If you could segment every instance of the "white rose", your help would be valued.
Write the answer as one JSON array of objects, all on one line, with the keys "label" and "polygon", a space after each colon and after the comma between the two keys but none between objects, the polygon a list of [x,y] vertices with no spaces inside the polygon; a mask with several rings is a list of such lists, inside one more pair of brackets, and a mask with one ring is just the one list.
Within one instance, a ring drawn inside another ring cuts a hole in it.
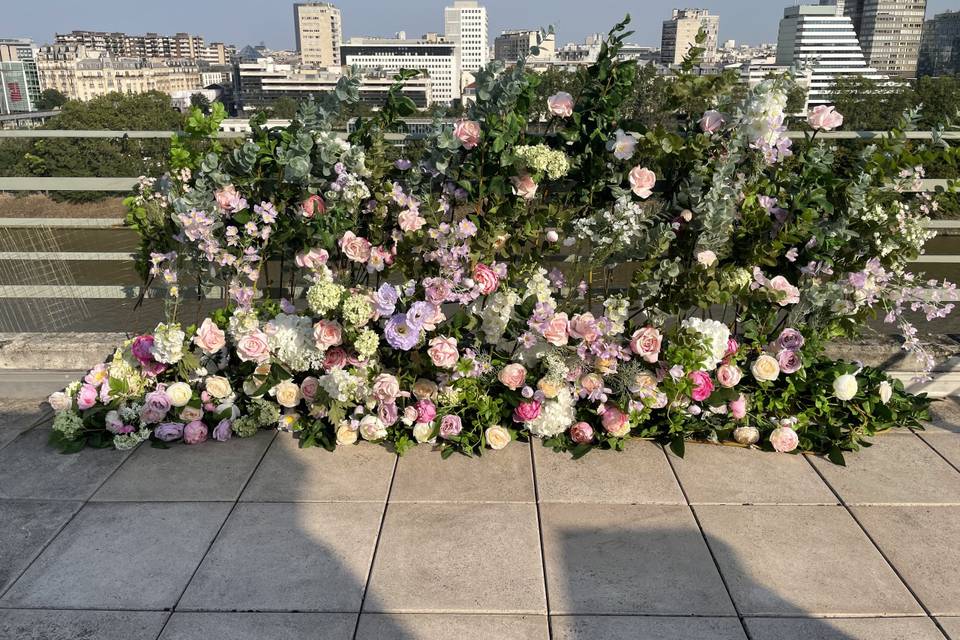
[{"label": "white rose", "polygon": [[414,437],[418,443],[432,442],[431,436],[433,429],[432,425],[429,423],[425,423],[421,422],[416,424],[414,427],[413,432]]},{"label": "white rose", "polygon": [[232,392],[232,388],[228,379],[221,376],[211,376],[206,379],[205,384],[205,391],[214,398],[221,399],[228,397]]},{"label": "white rose", "polygon": [[892,397],[893,389],[892,385],[887,381],[882,381],[879,386],[879,395],[882,403],[887,404]]},{"label": "white rose", "polygon": [[709,250],[705,250],[700,252],[696,255],[696,261],[704,267],[708,268],[712,266],[716,263],[718,259],[716,255],[713,251]]},{"label": "white rose", "polygon": [[751,371],[754,377],[759,381],[773,381],[778,378],[780,371],[780,367],[778,361],[774,358],[764,353],[756,359],[751,366]]},{"label": "white rose", "polygon": [[59,391],[52,394],[48,397],[48,403],[54,411],[58,413],[69,410],[72,405],[72,400],[67,394],[61,391]]},{"label": "white rose", "polygon": [[500,426],[492,426],[485,430],[485,436],[487,443],[491,449],[500,450],[506,447],[511,442],[511,436],[508,430]]},{"label": "white rose", "polygon": [[349,424],[343,424],[336,430],[337,444],[342,446],[353,444],[357,441],[358,435],[357,431],[351,428]]},{"label": "white rose", "polygon": [[359,428],[360,435],[366,440],[371,441],[381,440],[387,437],[387,431],[385,426],[381,420],[376,415],[368,415],[361,420]]},{"label": "white rose", "polygon": [[202,419],[203,411],[200,409],[195,407],[185,406],[179,414],[180,419],[186,422],[191,422]]},{"label": "white rose", "polygon": [[289,380],[279,383],[274,389],[274,393],[278,404],[286,408],[295,408],[299,403],[301,399],[301,393],[298,385]]},{"label": "white rose", "polygon": [[855,376],[851,374],[845,374],[836,378],[833,384],[834,394],[836,398],[842,401],[847,401],[852,399],[858,392],[858,383]]},{"label": "white rose", "polygon": [[170,399],[172,406],[177,407],[184,407],[190,402],[193,392],[191,388],[187,383],[181,382],[175,382],[166,388],[167,395]]}]

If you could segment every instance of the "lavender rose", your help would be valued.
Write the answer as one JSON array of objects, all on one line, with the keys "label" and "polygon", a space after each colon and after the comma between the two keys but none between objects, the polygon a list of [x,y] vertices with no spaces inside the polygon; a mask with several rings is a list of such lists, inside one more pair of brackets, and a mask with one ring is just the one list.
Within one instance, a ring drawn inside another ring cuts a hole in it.
[{"label": "lavender rose", "polygon": [[157,426],[154,430],[154,436],[159,440],[166,442],[171,442],[182,438],[184,429],[184,424],[171,422],[169,423],[163,423]]}]

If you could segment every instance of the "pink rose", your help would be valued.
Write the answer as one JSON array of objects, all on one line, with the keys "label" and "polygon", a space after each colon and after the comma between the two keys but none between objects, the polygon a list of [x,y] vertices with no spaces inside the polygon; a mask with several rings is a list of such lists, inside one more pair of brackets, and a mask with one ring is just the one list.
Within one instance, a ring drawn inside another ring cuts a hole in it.
[{"label": "pink rose", "polygon": [[80,410],[86,410],[92,408],[96,403],[99,395],[96,387],[89,384],[83,384],[77,392],[77,405]]},{"label": "pink rose", "polygon": [[513,420],[517,422],[529,422],[534,420],[540,416],[541,410],[541,402],[534,400],[522,402],[515,408],[513,414]]},{"label": "pink rose", "polygon": [[470,150],[476,147],[479,142],[481,134],[481,128],[479,122],[465,119],[462,119],[457,121],[454,127],[454,135],[461,143],[464,149]]},{"label": "pink rose", "polygon": [[397,422],[398,418],[398,409],[396,404],[392,402],[381,402],[378,407],[377,416],[385,426],[391,426]]},{"label": "pink rose", "polygon": [[513,185],[513,194],[526,200],[530,200],[534,198],[538,189],[538,185],[529,174],[524,173],[523,175],[511,177],[511,181]]},{"label": "pink rose", "polygon": [[656,175],[650,170],[644,167],[636,166],[629,172],[629,182],[634,193],[639,197],[643,199],[649,198],[653,192],[652,190],[656,182]]},{"label": "pink rose", "polygon": [[547,98],[547,103],[549,112],[554,115],[563,118],[570,117],[573,111],[574,103],[573,97],[567,92],[561,91]]},{"label": "pink rose", "polygon": [[329,371],[335,368],[343,367],[347,362],[347,355],[345,350],[339,347],[335,347],[327,350],[324,356],[323,366],[325,370]]},{"label": "pink rose", "polygon": [[457,347],[457,340],[452,337],[436,337],[430,340],[427,352],[434,365],[439,368],[451,369],[455,366],[459,359],[459,353]]},{"label": "pink rose", "polygon": [[717,380],[722,387],[731,388],[737,385],[742,380],[742,372],[739,367],[733,364],[723,364],[717,370]]},{"label": "pink rose", "polygon": [[601,417],[601,421],[604,428],[608,433],[616,437],[622,437],[627,435],[630,431],[629,420],[628,416],[618,408],[612,405],[604,405]]},{"label": "pink rose", "polygon": [[740,394],[737,399],[733,400],[728,403],[728,408],[733,418],[739,420],[743,419],[746,415],[747,406],[746,397],[742,394]]},{"label": "pink rose", "polygon": [[778,275],[769,280],[769,284],[772,289],[785,294],[777,303],[781,306],[785,306],[799,303],[800,299],[798,288],[794,286],[783,276]]},{"label": "pink rose", "polygon": [[295,257],[295,263],[298,267],[305,268],[312,270],[316,270],[321,266],[327,263],[329,256],[327,250],[320,248],[312,248],[305,252],[298,253]]},{"label": "pink rose", "polygon": [[590,343],[596,340],[600,335],[596,320],[591,312],[575,315],[570,321],[568,327],[568,333],[571,337],[583,340],[585,342]]},{"label": "pink rose", "polygon": [[543,331],[543,335],[547,342],[556,346],[562,346],[568,344],[568,317],[566,313],[556,313],[549,321],[546,328]]},{"label": "pink rose", "polygon": [[381,373],[373,380],[372,391],[373,395],[379,402],[394,402],[400,395],[400,388],[398,379],[394,375],[387,373]]},{"label": "pink rose", "polygon": [[319,382],[317,378],[312,376],[308,376],[300,383],[300,391],[305,400],[311,403],[315,400],[319,387]]},{"label": "pink rose", "polygon": [[594,437],[594,431],[591,425],[585,422],[578,422],[570,428],[569,434],[573,441],[578,444],[583,444],[591,442]]},{"label": "pink rose", "polygon": [[703,371],[693,371],[687,376],[694,382],[694,387],[691,396],[694,401],[701,402],[707,399],[713,393],[714,386],[709,374]]},{"label": "pink rose", "polygon": [[462,422],[460,417],[453,415],[446,415],[441,420],[439,432],[440,437],[446,439],[450,439],[459,435],[462,430]]},{"label": "pink rose", "polygon": [[401,230],[407,233],[415,232],[422,228],[426,224],[426,220],[416,211],[412,210],[405,210],[398,215],[398,222]]},{"label": "pink rose", "polygon": [[432,401],[425,399],[417,402],[414,406],[417,412],[417,422],[422,423],[430,423],[436,416],[436,407]]},{"label": "pink rose", "polygon": [[732,338],[728,338],[727,344],[727,348],[724,357],[726,358],[730,357],[736,354],[739,348],[737,340],[731,337]]},{"label": "pink rose", "polygon": [[799,371],[802,367],[802,360],[799,352],[791,349],[784,349],[777,354],[777,359],[782,373],[791,374]]},{"label": "pink rose", "polygon": [[322,197],[315,194],[310,196],[301,203],[300,211],[302,216],[305,218],[312,218],[317,214],[324,214],[326,210],[325,203]]},{"label": "pink rose", "polygon": [[482,295],[488,295],[494,292],[498,288],[499,282],[499,277],[495,271],[485,264],[477,263],[474,268],[473,273],[473,279],[477,284]]},{"label": "pink rose", "polygon": [[516,363],[512,363],[507,365],[499,372],[498,377],[499,381],[511,390],[516,390],[523,386],[526,378],[526,370],[523,365]]},{"label": "pink rose", "polygon": [[263,362],[269,358],[268,337],[261,331],[257,329],[242,335],[237,343],[236,350],[238,355],[241,360],[246,361]]},{"label": "pink rose", "polygon": [[769,440],[775,451],[783,453],[792,451],[798,447],[798,436],[794,429],[788,426],[780,426],[773,431],[769,437]]},{"label": "pink rose", "polygon": [[198,329],[193,341],[201,351],[209,355],[219,352],[226,345],[226,340],[224,332],[209,318],[205,318]]},{"label": "pink rose", "polygon": [[842,125],[844,118],[840,113],[836,111],[834,106],[819,105],[808,114],[808,122],[812,128],[826,131],[830,131]]},{"label": "pink rose", "polygon": [[184,443],[192,445],[201,443],[207,440],[208,434],[208,428],[202,421],[196,420],[185,425],[183,429],[183,437]]},{"label": "pink rose", "polygon": [[630,345],[631,350],[645,361],[650,363],[654,363],[658,360],[662,342],[662,336],[657,328],[648,326],[635,331],[631,338]]},{"label": "pink rose", "polygon": [[699,122],[699,124],[702,130],[707,133],[714,133],[725,123],[725,119],[721,113],[714,110],[707,110]]},{"label": "pink rose", "polygon": [[356,262],[365,263],[370,259],[371,253],[371,244],[368,240],[358,237],[351,231],[346,231],[339,241],[339,245],[344,255],[350,260]]},{"label": "pink rose", "polygon": [[318,349],[324,351],[331,347],[337,346],[342,343],[342,327],[338,322],[330,320],[320,320],[314,326],[314,338]]},{"label": "pink rose", "polygon": [[228,185],[223,189],[215,192],[215,198],[218,205],[223,211],[228,213],[235,212],[245,207],[247,203],[237,192],[233,185]]}]

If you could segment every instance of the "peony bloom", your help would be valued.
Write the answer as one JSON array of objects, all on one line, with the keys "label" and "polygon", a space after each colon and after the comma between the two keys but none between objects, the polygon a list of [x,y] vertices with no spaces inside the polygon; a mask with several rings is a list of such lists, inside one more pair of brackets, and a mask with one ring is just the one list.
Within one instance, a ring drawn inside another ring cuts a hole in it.
[{"label": "peony bloom", "polygon": [[454,135],[461,143],[464,149],[470,150],[476,147],[479,142],[481,134],[481,130],[480,123],[476,121],[462,119],[457,121],[454,127]]},{"label": "peony bloom", "polygon": [[754,445],[759,441],[760,433],[758,428],[749,426],[741,426],[733,430],[733,437],[736,442],[743,445]]},{"label": "peony bloom", "polygon": [[442,439],[450,439],[459,435],[462,430],[462,422],[460,417],[455,415],[446,415],[440,420],[439,434]]},{"label": "peony bloom", "polygon": [[786,426],[780,426],[773,431],[769,437],[769,440],[775,451],[783,453],[792,451],[798,447],[798,436],[792,427]]},{"label": "peony bloom", "polygon": [[746,416],[747,404],[746,397],[741,393],[738,398],[728,403],[728,408],[732,417],[737,420],[741,420]]},{"label": "peony bloom", "polygon": [[722,387],[727,388],[731,388],[739,384],[742,378],[742,372],[740,368],[733,364],[725,364],[718,367],[716,374],[717,380]]},{"label": "peony bloom", "polygon": [[538,185],[529,174],[525,173],[521,175],[512,177],[511,180],[513,187],[512,191],[514,195],[518,196],[526,200],[532,200],[536,195]]},{"label": "peony bloom", "polygon": [[505,428],[496,424],[486,429],[484,433],[487,444],[492,450],[502,450],[510,443],[512,439],[509,431]]},{"label": "peony bloom", "polygon": [[778,337],[776,343],[778,348],[782,350],[786,349],[795,351],[800,349],[805,345],[805,340],[802,334],[794,328],[785,328]]},{"label": "peony bloom", "polygon": [[662,340],[662,336],[658,329],[648,326],[638,330],[632,335],[630,343],[630,349],[645,361],[650,363],[654,363],[658,361]]},{"label": "peony bloom", "polygon": [[182,382],[175,382],[167,387],[165,391],[169,399],[172,406],[179,408],[184,407],[189,403],[192,398],[193,392],[189,384]]},{"label": "peony bloom", "polygon": [[885,380],[880,383],[878,389],[880,399],[883,404],[887,404],[890,400],[892,396],[893,392],[893,388],[890,382]]},{"label": "peony bloom", "polygon": [[704,133],[713,133],[720,129],[720,127],[726,122],[723,116],[720,112],[713,110],[707,110],[699,122],[699,125]]},{"label": "peony bloom", "polygon": [[604,405],[601,417],[601,421],[604,428],[609,434],[618,437],[624,437],[629,433],[630,429],[629,419],[627,415],[618,408],[611,405]]},{"label": "peony bloom", "polygon": [[344,349],[338,347],[334,347],[327,350],[324,355],[323,367],[326,372],[337,368],[341,368],[345,366],[347,362],[347,355]]},{"label": "peony bloom", "polygon": [[424,423],[430,423],[436,416],[436,408],[433,402],[427,399],[421,399],[414,406],[417,412],[417,422]]},{"label": "peony bloom", "polygon": [[549,321],[546,327],[543,331],[544,338],[551,344],[555,346],[562,346],[568,344],[568,317],[566,313],[556,313]]},{"label": "peony bloom", "polygon": [[322,248],[312,248],[307,251],[299,253],[295,256],[295,263],[298,267],[312,270],[316,270],[321,266],[327,263],[329,259],[329,255],[328,251]]},{"label": "peony bloom", "polygon": [[516,407],[513,413],[513,419],[517,422],[529,422],[534,420],[540,416],[541,410],[541,402],[534,400],[529,400],[531,401],[522,402]]},{"label": "peony bloom", "polygon": [[524,385],[527,371],[523,365],[516,363],[512,363],[507,365],[499,372],[498,377],[499,381],[511,390],[515,391]]},{"label": "peony bloom", "polygon": [[400,387],[398,379],[394,375],[387,373],[381,373],[374,378],[372,389],[373,396],[380,402],[394,402],[400,395]]},{"label": "peony bloom", "polygon": [[325,213],[326,209],[325,203],[323,199],[320,195],[315,194],[310,196],[301,203],[300,209],[301,215],[305,218],[313,218],[317,213],[321,215]]},{"label": "peony bloom", "polygon": [[791,374],[799,371],[802,367],[802,359],[799,352],[789,349],[784,349],[778,353],[777,358],[781,371],[786,374]]},{"label": "peony bloom", "polygon": [[456,338],[450,337],[442,337],[438,336],[430,340],[427,352],[433,363],[437,368],[451,369],[455,366],[459,359],[459,355]]},{"label": "peony bloom", "polygon": [[338,243],[344,255],[351,261],[356,262],[364,263],[368,262],[371,256],[372,246],[368,240],[357,236],[351,231],[346,231]]},{"label": "peony bloom", "polygon": [[761,354],[754,362],[751,366],[751,371],[755,379],[759,381],[773,381],[778,378],[780,371],[780,366],[778,360],[766,354]]},{"label": "peony bloom", "polygon": [[164,418],[169,411],[172,405],[169,397],[163,388],[158,387],[157,389],[147,394],[144,399],[144,403],[140,411],[141,420],[147,424],[158,422]]},{"label": "peony bloom", "polygon": [[724,355],[724,358],[728,358],[736,354],[739,349],[739,344],[735,338],[729,337],[727,343],[727,348]]},{"label": "peony bloom", "polygon": [[158,425],[154,430],[154,437],[163,442],[171,442],[180,439],[183,435],[184,425],[180,423],[175,423],[171,422]]},{"label": "peony bloom", "polygon": [[330,320],[320,320],[314,326],[313,334],[316,345],[319,350],[324,351],[330,348],[342,344],[342,328],[338,322]]},{"label": "peony bloom", "polygon": [[837,128],[842,125],[844,119],[842,115],[836,111],[834,106],[823,105],[819,105],[812,110],[808,115],[808,122],[812,128],[825,131],[830,131]]},{"label": "peony bloom", "polygon": [[232,438],[232,422],[228,419],[222,419],[213,430],[211,434],[212,439],[219,442],[224,442]]},{"label": "peony bloom", "polygon": [[561,91],[547,98],[547,104],[550,113],[556,116],[564,118],[572,116],[574,104],[573,96],[566,92]]},{"label": "peony bloom", "polygon": [[709,374],[703,371],[693,371],[687,376],[693,381],[694,385],[691,396],[694,401],[701,402],[709,398],[714,390],[714,386]]},{"label": "peony bloom", "polygon": [[378,418],[382,421],[385,426],[391,426],[397,422],[399,417],[398,409],[396,404],[392,402],[383,402],[378,405]]},{"label": "peony bloom", "polygon": [[636,166],[629,172],[629,183],[634,194],[643,199],[649,198],[653,192],[652,190],[656,182],[656,175],[650,170],[645,167]]},{"label": "peony bloom", "polygon": [[83,384],[78,391],[76,396],[78,408],[81,410],[86,410],[92,408],[96,403],[99,395],[96,387],[89,384]]},{"label": "peony bloom", "polygon": [[573,425],[569,431],[571,439],[578,444],[583,444],[590,443],[594,438],[594,432],[593,428],[589,423],[581,421]]},{"label": "peony bloom", "polygon": [[474,268],[473,273],[473,278],[479,289],[482,295],[489,295],[495,292],[499,285],[499,277],[495,271],[485,264],[477,263]]},{"label": "peony bloom", "polygon": [[201,421],[195,420],[185,425],[183,429],[183,437],[184,443],[192,445],[201,443],[207,440],[208,436],[208,427]]},{"label": "peony bloom", "polygon": [[226,345],[226,340],[224,332],[209,318],[205,318],[198,329],[196,334],[193,339],[194,344],[207,355],[212,355],[220,351]]},{"label": "peony bloom", "polygon": [[236,349],[238,356],[242,361],[249,362],[251,361],[261,363],[269,358],[268,338],[260,329],[255,329],[241,336],[237,342]]},{"label": "peony bloom", "polygon": [[834,394],[836,398],[842,401],[849,401],[858,393],[858,383],[856,377],[851,374],[844,374],[836,378],[833,384]]}]

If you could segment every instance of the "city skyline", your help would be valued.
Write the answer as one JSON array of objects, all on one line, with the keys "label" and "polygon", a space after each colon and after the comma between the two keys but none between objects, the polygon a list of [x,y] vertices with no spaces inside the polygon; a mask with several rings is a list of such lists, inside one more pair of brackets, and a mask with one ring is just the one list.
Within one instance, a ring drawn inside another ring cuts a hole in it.
[{"label": "city skyline", "polygon": [[[263,4],[249,0],[211,0],[201,4],[177,0],[139,7],[135,14],[123,11],[130,4],[121,0],[90,0],[81,7],[70,0],[45,0],[28,6],[21,3],[6,9],[6,36],[28,37],[41,44],[53,41],[54,33],[82,29],[109,31],[174,33],[182,30],[201,35],[209,41],[223,41],[241,46],[263,42],[271,49],[294,49],[292,2],[274,2],[266,13]],[[734,38],[738,43],[755,44],[776,41],[778,23],[785,7],[797,2],[771,0],[706,0],[678,3],[674,0],[647,0],[641,9],[631,0],[573,4],[531,0],[522,5],[506,0],[485,0],[480,3],[488,9],[491,39],[505,29],[546,27],[551,24],[556,28],[558,45],[570,42],[581,42],[588,34],[605,31],[627,13],[631,13],[632,42],[659,47],[661,22],[669,18],[672,8],[695,6],[720,15],[720,42]],[[336,4],[342,10],[344,38],[365,35],[388,36],[404,30],[410,38],[430,31],[443,32],[443,8],[450,3],[445,0],[406,0],[403,4],[382,0],[347,0]],[[955,7],[955,0],[928,0],[927,18]]]}]

